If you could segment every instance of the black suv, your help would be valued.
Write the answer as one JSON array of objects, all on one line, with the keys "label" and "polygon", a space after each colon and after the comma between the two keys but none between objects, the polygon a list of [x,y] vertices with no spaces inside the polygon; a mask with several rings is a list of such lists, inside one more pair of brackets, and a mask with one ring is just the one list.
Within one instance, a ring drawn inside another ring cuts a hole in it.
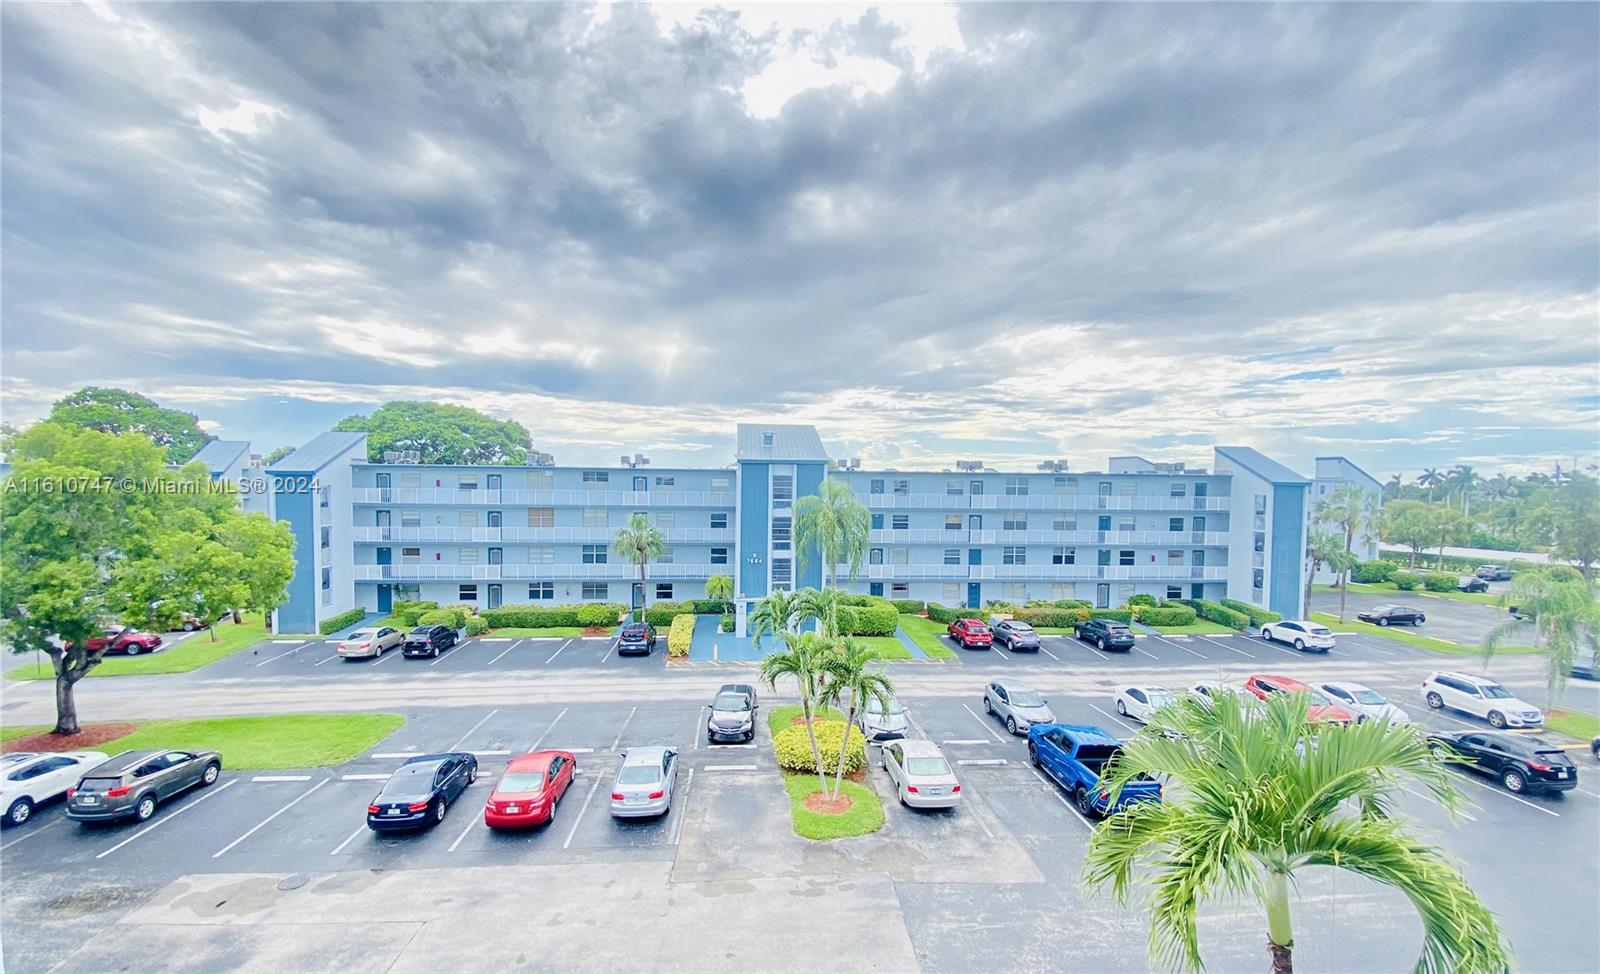
[{"label": "black suv", "polygon": [[1459,592],[1476,593],[1488,592],[1488,581],[1481,577],[1475,576],[1465,576],[1459,579],[1457,588]]},{"label": "black suv", "polygon": [[457,635],[455,630],[442,625],[417,626],[407,634],[401,650],[405,657],[437,657],[441,652],[457,644]]},{"label": "black suv", "polygon": [[1127,624],[1110,619],[1090,619],[1078,622],[1074,626],[1074,634],[1078,639],[1094,643],[1101,651],[1110,650],[1131,651],[1135,644],[1135,636]]},{"label": "black suv", "polygon": [[618,638],[617,651],[620,655],[642,654],[647,656],[654,650],[658,634],[653,624],[633,622],[623,625]]},{"label": "black suv", "polygon": [[1471,760],[1462,766],[1497,779],[1510,792],[1562,792],[1576,788],[1578,772],[1563,748],[1539,737],[1491,731],[1430,733],[1428,743],[1435,756],[1442,759],[1453,756]]}]

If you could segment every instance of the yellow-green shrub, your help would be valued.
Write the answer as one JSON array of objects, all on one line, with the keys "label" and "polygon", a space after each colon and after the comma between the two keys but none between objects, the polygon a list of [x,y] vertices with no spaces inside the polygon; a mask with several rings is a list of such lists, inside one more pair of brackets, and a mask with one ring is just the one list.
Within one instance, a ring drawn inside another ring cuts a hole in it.
[{"label": "yellow-green shrub", "polygon": [[668,630],[668,658],[686,658],[689,654],[696,621],[696,615],[689,613],[683,613],[673,617]]},{"label": "yellow-green shrub", "polygon": [[[864,737],[858,728],[840,721],[829,720],[814,722],[818,746],[821,753],[824,773],[836,772],[839,752],[847,725],[850,733],[845,755],[844,772],[849,774],[864,768],[866,760],[866,746]],[[773,738],[775,757],[780,768],[792,772],[816,772],[809,741],[804,724],[794,724],[779,731]]]}]

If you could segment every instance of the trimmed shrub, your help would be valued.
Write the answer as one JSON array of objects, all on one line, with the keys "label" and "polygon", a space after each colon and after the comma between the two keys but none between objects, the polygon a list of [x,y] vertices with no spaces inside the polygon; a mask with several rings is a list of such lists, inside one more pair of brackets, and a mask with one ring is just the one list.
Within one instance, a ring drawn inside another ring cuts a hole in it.
[{"label": "trimmed shrub", "polygon": [[1074,609],[1089,609],[1093,607],[1090,601],[1078,599],[1054,600],[1051,604],[1059,608]]},{"label": "trimmed shrub", "polygon": [[441,606],[442,609],[456,611],[461,613],[463,620],[469,616],[478,614],[478,608],[474,605],[463,603],[455,603]]},{"label": "trimmed shrub", "polygon": [[1154,596],[1140,593],[1132,596],[1127,600],[1127,604],[1130,608],[1136,606],[1142,606],[1155,607],[1159,605],[1159,601]]},{"label": "trimmed shrub", "polygon": [[1089,610],[1078,608],[1068,609],[1051,606],[1044,607],[1026,607],[1018,611],[1014,617],[1017,621],[1024,622],[1035,627],[1068,628],[1089,617]]},{"label": "trimmed shrub", "polygon": [[1424,588],[1431,592],[1448,592],[1455,591],[1459,584],[1459,577],[1453,573],[1443,572],[1428,572],[1422,578]]},{"label": "trimmed shrub", "polygon": [[681,613],[672,618],[668,626],[668,658],[688,658],[697,617],[692,613]]},{"label": "trimmed shrub", "polygon": [[413,609],[423,612],[439,608],[439,603],[434,600],[397,600],[392,603],[392,611],[397,614]]},{"label": "trimmed shrub", "polygon": [[1185,600],[1185,604],[1194,609],[1198,617],[1232,628],[1242,630],[1250,626],[1250,618],[1246,614],[1216,603],[1201,599]]},{"label": "trimmed shrub", "polygon": [[1120,609],[1100,608],[1089,609],[1089,618],[1104,619],[1126,623],[1131,623],[1133,614],[1132,610],[1124,608]]},{"label": "trimmed shrub", "polygon": [[645,621],[659,627],[669,626],[677,615],[685,613],[693,614],[692,606],[679,602],[663,602],[655,603],[649,606],[645,614]]},{"label": "trimmed shrub", "polygon": [[861,636],[884,636],[893,635],[899,624],[899,611],[886,601],[879,600],[880,604],[856,605],[841,605],[838,610],[839,631],[844,635]]},{"label": "trimmed shrub", "polygon": [[1359,562],[1351,571],[1350,580],[1355,583],[1368,584],[1375,584],[1391,581],[1393,573],[1400,569],[1400,565],[1394,562],[1385,560]]},{"label": "trimmed shrub", "polygon": [[1581,582],[1583,578],[1582,574],[1575,568],[1569,565],[1557,564],[1552,564],[1531,569],[1523,568],[1517,570],[1522,571],[1532,570],[1542,575],[1552,582]]},{"label": "trimmed shrub", "polygon": [[720,633],[731,633],[735,631],[735,619],[733,615],[725,613],[720,617],[718,629]]},{"label": "trimmed shrub", "polygon": [[367,614],[365,609],[358,607],[324,620],[319,625],[319,632],[324,635],[333,633],[361,621]]},{"label": "trimmed shrub", "polygon": [[1422,578],[1418,573],[1407,570],[1397,570],[1392,572],[1389,580],[1399,589],[1405,591],[1415,590],[1422,582]]},{"label": "trimmed shrub", "polygon": [[948,624],[962,618],[973,617],[986,618],[986,613],[964,608],[948,608],[934,602],[927,602],[927,613],[930,620],[944,624]]},{"label": "trimmed shrub", "polygon": [[616,624],[624,608],[623,606],[613,603],[587,603],[578,605],[576,613],[579,625],[586,627],[608,627]]},{"label": "trimmed shrub", "polygon": [[840,605],[857,606],[866,606],[887,601],[884,597],[864,594],[841,594],[838,601]]},{"label": "trimmed shrub", "polygon": [[464,620],[458,622],[456,613],[452,610],[446,609],[435,609],[424,613],[418,618],[417,625],[445,625],[453,629],[460,629],[464,624]]},{"label": "trimmed shrub", "polygon": [[892,603],[900,614],[920,614],[924,612],[927,603],[922,600],[900,599],[902,600],[892,600]]},{"label": "trimmed shrub", "polygon": [[720,615],[727,611],[729,605],[726,601],[718,599],[689,599],[685,604],[691,607],[692,611],[696,614]]},{"label": "trimmed shrub", "polygon": [[1195,610],[1187,606],[1170,604],[1162,606],[1142,606],[1136,610],[1136,616],[1139,622],[1152,626],[1184,626],[1193,624],[1197,616]]},{"label": "trimmed shrub", "polygon": [[486,610],[482,616],[492,628],[505,628],[509,627],[524,628],[579,627],[578,606],[555,606],[545,607],[518,605]]},{"label": "trimmed shrub", "polygon": [[469,637],[481,635],[489,630],[489,624],[482,616],[474,615],[466,618],[466,632]]},{"label": "trimmed shrub", "polygon": [[[825,773],[833,774],[837,769],[840,747],[845,741],[845,731],[848,726],[849,738],[845,753],[844,770],[846,774],[854,773],[865,766],[866,758],[865,738],[857,727],[837,720],[820,720],[813,723]],[[799,723],[778,731],[772,740],[778,766],[786,771],[798,773],[815,773],[816,769],[805,726]]]},{"label": "trimmed shrub", "polygon": [[1281,621],[1281,614],[1244,602],[1232,599],[1225,598],[1219,603],[1222,607],[1233,610],[1246,616],[1252,626],[1259,628],[1263,624]]}]

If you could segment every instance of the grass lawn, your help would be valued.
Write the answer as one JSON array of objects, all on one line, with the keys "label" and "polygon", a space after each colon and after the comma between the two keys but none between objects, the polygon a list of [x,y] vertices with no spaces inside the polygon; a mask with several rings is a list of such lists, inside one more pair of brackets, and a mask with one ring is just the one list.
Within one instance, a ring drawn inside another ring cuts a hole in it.
[{"label": "grass lawn", "polygon": [[909,659],[914,658],[911,652],[896,636],[857,636],[851,638],[854,643],[872,648],[884,659]]},{"label": "grass lawn", "polygon": [[[786,705],[770,709],[768,716],[769,729],[774,735],[779,731],[792,725],[794,721],[802,715],[802,708],[797,705]],[[821,719],[843,721],[847,718],[843,712],[830,708],[825,708],[817,714]]]},{"label": "grass lawn", "polygon": [[1564,709],[1554,709],[1547,712],[1545,723],[1548,728],[1587,743],[1600,733],[1600,716]]},{"label": "grass lawn", "polygon": [[846,780],[842,782],[842,793],[851,799],[851,807],[842,814],[824,815],[812,811],[804,805],[805,797],[819,792],[819,783],[815,774],[785,775],[785,785],[790,799],[795,833],[801,837],[823,841],[868,834],[876,831],[883,826],[885,819],[883,807],[876,793],[870,787]]},{"label": "grass lawn", "polygon": [[[212,642],[210,632],[201,631],[175,645],[163,648],[155,654],[134,656],[108,656],[88,673],[89,677],[105,677],[181,673],[200,668],[266,639],[286,639],[307,640],[324,638],[319,636],[268,633],[261,619],[246,612],[243,624],[223,623],[215,628],[216,641]],[[43,662],[19,667],[6,673],[8,678],[20,680],[55,679],[55,672],[47,658]]]},{"label": "grass lawn", "polygon": [[902,613],[899,618],[900,626],[928,657],[934,659],[952,659],[957,656],[945,638],[947,631],[946,627],[921,616]]},{"label": "grass lawn", "polygon": [[222,755],[225,768],[236,770],[276,770],[340,764],[366,751],[404,724],[403,715],[390,713],[361,713],[353,714],[315,714],[158,721],[144,723],[136,732],[112,742],[117,750],[151,747],[218,750]]},{"label": "grass lawn", "polygon": [[16,727],[0,727],[0,741],[8,741],[13,739],[51,730],[53,725],[28,725]]},{"label": "grass lawn", "polygon": [[581,627],[549,627],[539,628],[517,627],[508,627],[497,629],[491,629],[485,635],[490,637],[541,638],[569,638],[583,635],[584,631]]},{"label": "grass lawn", "polygon": [[[1474,644],[1461,644],[1401,630],[1397,627],[1380,627],[1351,619],[1341,623],[1335,615],[1319,612],[1312,612],[1311,619],[1328,627],[1336,632],[1351,632],[1382,637],[1432,651],[1457,655],[1474,656],[1482,654],[1481,646]],[[1496,650],[1496,654],[1531,654],[1539,652],[1534,646],[1503,646]]]},{"label": "grass lawn", "polygon": [[1198,618],[1193,624],[1178,626],[1149,626],[1161,634],[1218,635],[1232,635],[1238,632],[1230,627]]}]

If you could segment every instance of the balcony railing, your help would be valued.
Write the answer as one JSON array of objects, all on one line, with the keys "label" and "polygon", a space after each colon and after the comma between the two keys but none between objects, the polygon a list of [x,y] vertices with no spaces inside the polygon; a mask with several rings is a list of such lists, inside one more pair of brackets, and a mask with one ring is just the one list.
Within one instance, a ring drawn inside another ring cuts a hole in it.
[{"label": "balcony railing", "polygon": [[1047,564],[1004,565],[881,564],[865,566],[861,576],[868,580],[906,581],[926,579],[961,580],[1002,579],[1065,580],[1110,580],[1209,581],[1226,580],[1227,566],[1179,566],[1157,565],[1135,566],[1059,565]]},{"label": "balcony railing", "polygon": [[352,503],[371,505],[429,505],[436,504],[462,506],[557,506],[649,508],[674,507],[733,508],[736,495],[731,491],[666,490],[646,491],[547,489],[531,489],[465,490],[457,488],[441,488],[374,487],[352,489]]},{"label": "balcony railing", "polygon": [[1108,545],[1147,545],[1161,547],[1178,547],[1194,545],[1220,546],[1228,544],[1228,535],[1223,532],[1197,532],[1135,531],[1131,532],[1079,530],[1071,531],[1035,530],[1017,531],[995,530],[903,529],[879,529],[871,531],[871,542],[885,544],[993,544],[1016,545],[1034,544],[1049,545],[1099,544]]},{"label": "balcony railing", "polygon": [[[402,527],[360,526],[352,529],[355,542],[369,543],[437,542],[452,543],[472,542],[585,543],[610,543],[616,536],[616,528],[555,527],[551,528],[537,528],[513,526],[495,528],[440,526]],[[672,528],[662,530],[668,543],[685,543],[732,544],[734,537],[732,529]]]},{"label": "balcony railing", "polygon": [[959,495],[922,493],[918,494],[857,494],[858,498],[870,509],[924,509],[958,511],[974,510],[1105,511],[1226,511],[1231,508],[1227,497],[1174,497],[1158,495],[1107,496],[1093,495],[1003,495],[999,494]]},{"label": "balcony railing", "polygon": [[[467,581],[534,580],[638,580],[638,567],[626,563],[588,564],[524,564],[472,565],[431,563],[425,564],[355,565],[354,581],[400,581],[423,580]],[[690,564],[651,564],[647,570],[648,580],[705,579],[717,574],[730,574],[730,565]]]}]

